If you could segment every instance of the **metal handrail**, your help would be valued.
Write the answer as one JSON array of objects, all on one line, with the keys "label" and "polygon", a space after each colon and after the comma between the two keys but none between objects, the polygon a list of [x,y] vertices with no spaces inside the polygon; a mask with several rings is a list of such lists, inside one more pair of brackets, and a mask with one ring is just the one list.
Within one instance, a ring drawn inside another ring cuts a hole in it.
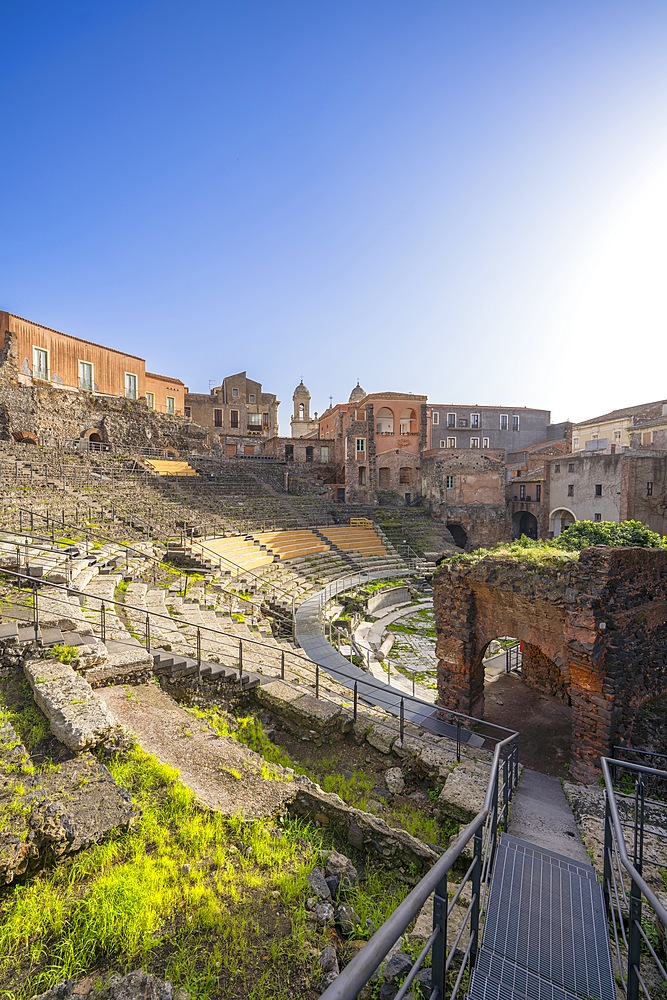
[{"label": "metal handrail", "polygon": [[[602,756],[601,765],[605,790],[603,889],[615,947],[618,967],[628,1000],[638,1000],[640,989],[648,1000],[652,997],[640,969],[642,948],[650,955],[664,980],[667,981],[667,970],[657,954],[642,925],[642,899],[648,902],[662,926],[667,930],[667,910],[642,876],[644,831],[643,812],[643,780],[645,776],[667,781],[667,771]],[[613,780],[618,767],[636,774],[634,841],[634,861],[629,858],[622,823],[618,808]],[[629,893],[622,878],[623,874],[629,882]],[[623,961],[623,951],[627,952],[627,962]]]},{"label": "metal handrail", "polygon": [[[204,632],[224,641],[220,645],[228,645],[231,639],[243,662],[243,647],[248,646],[270,651],[273,656],[287,657],[306,673],[314,687],[318,698],[322,674],[335,676],[339,672],[334,669],[293,650],[286,651],[256,639],[244,637],[205,625],[196,625],[179,617],[148,610],[129,604],[89,594],[64,585],[48,583],[49,589],[64,592],[71,596],[82,597],[86,601],[98,602],[102,614],[102,609],[111,606],[140,613],[147,623],[147,648],[150,648],[150,622],[153,618],[196,630],[198,634]],[[439,709],[455,721],[458,734],[459,724],[465,730],[467,724],[473,723],[481,724],[503,733],[513,732],[502,727],[447,709]],[[387,692],[386,685],[363,679],[363,688],[372,692],[376,703],[382,707],[383,698]],[[0,567],[0,575],[7,576],[29,582],[33,592],[37,593],[36,579],[28,574]],[[417,706],[424,706],[432,713],[434,704],[406,695],[404,701]],[[355,684],[354,693],[355,716],[357,700],[357,689]],[[386,709],[392,714],[391,702],[386,701]],[[451,737],[453,743],[459,738]],[[489,736],[490,741],[496,737]]]},{"label": "metal handrail", "polygon": [[[488,826],[490,853],[494,852],[498,828],[500,764],[502,759],[505,764],[517,754],[518,736],[514,734],[496,745],[484,802],[480,811],[415,887],[321,996],[321,1000],[354,1000],[404,932],[417,915],[430,895],[434,893],[434,923],[433,932],[411,970],[399,996],[403,996],[431,948],[433,952],[432,969],[433,990],[430,1000],[444,1000],[445,981],[461,932],[447,954],[447,917],[460,892],[450,901],[447,896],[447,875],[470,841],[475,838],[474,858],[466,874],[472,881],[472,898],[466,916],[471,918],[470,941],[451,996],[457,995],[466,963],[474,964],[478,946],[481,911],[481,885],[483,878],[482,832]],[[514,767],[510,767],[509,777],[505,776],[511,787],[506,789],[503,799],[501,823],[506,820],[512,791],[516,784]],[[490,864],[485,871],[488,879]]]}]

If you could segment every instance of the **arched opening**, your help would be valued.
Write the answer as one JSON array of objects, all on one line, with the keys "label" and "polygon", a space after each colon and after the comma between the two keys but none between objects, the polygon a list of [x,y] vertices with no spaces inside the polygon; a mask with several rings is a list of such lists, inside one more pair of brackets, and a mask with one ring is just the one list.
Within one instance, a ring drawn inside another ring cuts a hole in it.
[{"label": "arched opening", "polygon": [[487,644],[482,654],[480,668],[483,672],[483,719],[494,725],[518,730],[520,734],[520,761],[526,766],[542,773],[564,778],[568,776],[572,742],[572,713],[567,683],[560,667],[537,646],[509,636],[498,636]]},{"label": "arched opening", "polygon": [[399,430],[401,435],[416,433],[416,415],[414,410],[409,408],[402,411],[399,421]]},{"label": "arched opening", "polygon": [[37,437],[33,434],[26,432],[13,432],[12,437],[16,443],[25,444],[37,445],[38,443]]},{"label": "arched opening", "polygon": [[466,548],[468,541],[468,536],[463,526],[458,523],[451,522],[447,522],[446,526],[450,533],[456,545],[462,549]]},{"label": "arched opening", "polygon": [[377,434],[394,434],[394,415],[392,410],[387,407],[382,407],[377,411],[376,422],[376,430]]},{"label": "arched opening", "polygon": [[165,454],[170,458],[179,458],[179,453],[175,448],[171,447],[167,447],[165,450]]},{"label": "arched opening", "polygon": [[524,511],[517,511],[513,514],[512,521],[512,535],[515,540],[524,535],[530,539],[537,540],[538,536],[538,522],[536,516],[530,511],[522,510]]},{"label": "arched opening", "polygon": [[298,408],[298,412],[299,420],[304,420],[305,414],[305,407],[303,403],[300,403]]},{"label": "arched opening", "polygon": [[577,519],[573,512],[566,508],[557,508],[551,512],[549,520],[550,527],[550,531],[553,537],[557,537],[565,530],[573,524]]}]

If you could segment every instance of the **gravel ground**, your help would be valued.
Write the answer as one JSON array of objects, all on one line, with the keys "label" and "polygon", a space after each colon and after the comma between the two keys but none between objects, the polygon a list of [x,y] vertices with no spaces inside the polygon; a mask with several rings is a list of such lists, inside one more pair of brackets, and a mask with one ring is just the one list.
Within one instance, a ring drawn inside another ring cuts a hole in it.
[{"label": "gravel ground", "polygon": [[153,754],[162,762],[179,769],[182,782],[195,793],[202,803],[227,815],[239,814],[247,819],[276,815],[284,802],[292,797],[294,790],[290,774],[277,767],[278,779],[262,777],[263,758],[232,739],[215,735],[205,722],[188,713],[153,682],[132,687],[114,686],[104,688],[100,694],[115,718],[134,735],[143,749]]}]

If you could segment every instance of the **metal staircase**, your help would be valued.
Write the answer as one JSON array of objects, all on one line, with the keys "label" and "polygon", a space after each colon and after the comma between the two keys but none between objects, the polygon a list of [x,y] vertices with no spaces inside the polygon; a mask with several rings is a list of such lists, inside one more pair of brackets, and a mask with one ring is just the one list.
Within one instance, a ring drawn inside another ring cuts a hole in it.
[{"label": "metal staircase", "polygon": [[590,998],[614,1000],[616,996],[602,890],[593,868],[503,833],[499,839],[482,940],[468,994],[471,1000],[503,1000],[510,997],[522,1000],[571,1000]]}]

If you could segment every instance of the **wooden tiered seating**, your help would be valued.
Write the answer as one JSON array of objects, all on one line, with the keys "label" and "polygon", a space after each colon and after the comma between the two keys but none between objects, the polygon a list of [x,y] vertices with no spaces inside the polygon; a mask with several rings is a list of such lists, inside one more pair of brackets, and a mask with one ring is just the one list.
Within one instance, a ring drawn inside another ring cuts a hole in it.
[{"label": "wooden tiered seating", "polygon": [[295,559],[330,551],[330,546],[308,528],[307,529],[293,530],[254,533],[252,537],[277,555],[283,560]]},{"label": "wooden tiered seating", "polygon": [[365,556],[385,556],[389,554],[380,536],[371,527],[355,526],[328,526],[320,529],[320,533],[335,545],[340,550],[352,552]]},{"label": "wooden tiered seating", "polygon": [[[245,571],[253,571],[263,567],[271,565],[274,561],[274,555],[257,545],[250,539],[244,536],[231,536],[233,537],[213,538],[203,539],[201,543],[203,556],[214,561],[212,553],[221,557],[223,570],[228,567],[226,561],[231,562]],[[195,539],[192,546],[194,552],[198,551],[198,543]]]},{"label": "wooden tiered seating", "polygon": [[191,467],[187,461],[155,459],[147,459],[143,461],[147,468],[161,476],[198,477],[198,474],[195,469]]}]

